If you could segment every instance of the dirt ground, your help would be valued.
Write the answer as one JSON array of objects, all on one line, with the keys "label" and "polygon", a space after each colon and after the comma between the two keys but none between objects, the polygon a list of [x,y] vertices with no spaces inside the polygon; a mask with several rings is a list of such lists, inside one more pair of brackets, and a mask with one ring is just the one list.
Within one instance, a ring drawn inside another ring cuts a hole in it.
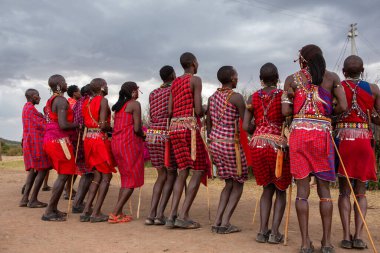
[{"label": "dirt ground", "polygon": [[[130,223],[113,225],[105,223],[98,224],[80,223],[78,214],[71,214],[67,222],[58,223],[41,221],[42,209],[19,208],[18,204],[21,198],[20,191],[26,177],[21,157],[3,157],[0,167],[1,174],[0,181],[0,252],[125,252],[264,252],[298,252],[300,243],[300,235],[294,206],[295,190],[293,188],[293,197],[289,229],[289,237],[288,246],[256,243],[254,239],[258,230],[259,222],[259,211],[253,225],[252,220],[255,204],[262,191],[252,180],[246,183],[242,198],[232,219],[232,223],[242,228],[242,232],[228,235],[217,235],[210,232],[209,218],[207,206],[207,191],[205,187],[201,187],[191,211],[191,216],[202,224],[202,228],[188,231],[175,229],[171,230],[158,226],[145,226],[143,222],[148,212],[152,189],[156,174],[152,168],[146,168],[146,183],[142,189],[140,219],[136,219],[136,214],[138,199],[138,189],[132,197],[132,204],[134,220]],[[380,251],[380,192],[370,192],[367,196],[370,208],[367,215],[367,220],[376,246]],[[310,235],[318,252],[320,247],[321,227],[316,189],[314,189],[310,198]],[[347,252],[338,247],[342,236],[342,230],[337,207],[338,192],[334,188],[332,192],[334,200],[334,218],[332,232],[333,243],[337,252]],[[220,192],[223,186],[223,182],[215,180],[209,183],[209,191],[211,207],[211,222],[214,217],[217,207]],[[114,176],[108,195],[103,206],[103,213],[110,213],[116,200],[119,186],[118,177]],[[41,192],[40,201],[48,202],[51,192]],[[67,210],[68,201],[62,200],[60,204],[60,210]],[[49,185],[53,184],[56,175],[53,171],[49,180]],[[361,252],[372,252],[371,248]],[[125,211],[130,212],[127,204]],[[365,240],[370,243],[366,235]],[[284,229],[282,224],[280,232]]]}]

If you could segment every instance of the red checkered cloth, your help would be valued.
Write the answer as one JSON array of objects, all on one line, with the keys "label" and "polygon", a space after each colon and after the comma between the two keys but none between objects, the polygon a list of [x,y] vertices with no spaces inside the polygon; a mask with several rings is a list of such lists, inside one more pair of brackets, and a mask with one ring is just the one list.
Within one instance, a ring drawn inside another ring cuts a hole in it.
[{"label": "red checkered cloth", "polygon": [[[242,146],[239,142],[241,157],[241,161],[242,173],[240,177],[237,174],[236,153],[234,140],[235,136],[235,122],[239,120],[239,112],[237,107],[228,101],[230,93],[234,92],[231,90],[226,90],[218,89],[209,99],[209,107],[212,124],[211,132],[209,137],[211,144],[209,145],[209,149],[212,155],[212,159],[218,170],[218,177],[225,180],[229,178],[242,183],[248,179],[247,160]],[[240,133],[239,123],[237,125]]]},{"label": "red checkered cloth", "polygon": [[281,178],[276,178],[275,173],[278,146],[276,144],[272,139],[264,137],[271,135],[280,137],[281,133],[281,128],[285,119],[281,110],[281,96],[283,91],[279,89],[275,89],[268,93],[267,93],[262,90],[255,92],[252,96],[252,105],[256,128],[252,139],[250,143],[253,173],[256,179],[257,184],[265,186],[272,183],[280,190],[286,190],[291,182],[290,165],[287,151],[285,154],[283,163],[282,174]]},{"label": "red checkered cloth", "polygon": [[66,100],[68,100],[69,105],[71,109],[74,109],[74,107],[77,101],[76,99],[70,97]]},{"label": "red checkered cloth", "polygon": [[[168,103],[170,95],[170,86],[162,88],[159,88],[152,91],[149,97],[150,111],[150,121],[149,130],[147,136],[147,143],[149,151],[150,157],[151,162],[154,167],[158,169],[162,169],[164,165],[165,147],[165,141],[168,141],[169,136],[164,135],[157,131],[153,132],[156,130],[167,130],[168,120],[169,116],[168,111]],[[171,152],[171,169],[176,168],[175,160],[174,156],[174,152]],[[154,136],[149,136],[152,131]]]},{"label": "red checkered cloth", "polygon": [[51,164],[49,158],[43,149],[43,140],[45,132],[46,126],[46,121],[43,115],[36,110],[35,106],[30,102],[28,102],[24,105],[22,114],[23,130],[23,153],[25,168],[27,172],[31,169],[40,170],[45,170],[51,167]]},{"label": "red checkered cloth", "polygon": [[[52,111],[52,104],[57,95],[53,95],[47,102],[45,108],[44,108],[47,119],[47,123],[46,130],[44,137],[44,141],[43,148],[48,155],[54,168],[58,174],[66,174],[71,175],[76,173],[76,167],[74,159],[74,150],[70,140],[70,134],[73,132],[70,130],[62,130],[59,125],[58,121],[58,117],[57,113]],[[67,159],[65,154],[59,141],[63,141],[67,147],[70,154],[70,159]],[[73,112],[70,106],[67,110],[67,122],[73,122]]]},{"label": "red checkered cloth", "polygon": [[[200,120],[197,118],[196,143],[196,159],[194,162],[191,158],[191,130],[186,127],[179,129],[178,128],[174,129],[170,128],[170,139],[174,152],[175,159],[179,170],[190,168],[194,170],[202,170],[206,172],[203,180],[202,181],[205,185],[207,182],[207,176],[211,176],[210,163],[209,158],[203,141],[200,134]],[[190,86],[191,75],[186,74],[175,79],[172,84],[171,90],[173,105],[173,118],[189,118],[193,116],[193,110],[194,106],[193,95]]]},{"label": "red checkered cloth", "polygon": [[121,188],[136,188],[141,187],[144,183],[144,168],[143,145],[143,139],[135,134],[134,129],[134,123],[132,114],[124,111],[129,102],[127,102],[122,109],[115,113],[114,125],[114,129],[111,143],[112,145],[112,151],[120,173],[121,181]]},{"label": "red checkered cloth", "polygon": [[83,106],[83,116],[86,128],[89,128],[86,134],[84,141],[84,148],[86,165],[90,168],[94,168],[98,171],[102,173],[108,174],[116,171],[114,167],[115,163],[113,157],[111,149],[111,144],[108,139],[107,134],[101,131],[98,124],[100,113],[101,102],[103,98],[102,96],[96,96],[91,99],[85,99]]}]

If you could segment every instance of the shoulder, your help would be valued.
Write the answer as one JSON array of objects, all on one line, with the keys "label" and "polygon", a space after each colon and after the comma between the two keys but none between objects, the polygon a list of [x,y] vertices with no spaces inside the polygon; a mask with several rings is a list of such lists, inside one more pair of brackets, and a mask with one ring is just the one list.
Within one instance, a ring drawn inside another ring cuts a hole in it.
[{"label": "shoulder", "polygon": [[200,77],[198,76],[193,76],[189,79],[191,80],[189,81],[195,85],[201,85],[202,83],[202,81]]},{"label": "shoulder", "polygon": [[256,92],[254,93],[248,97],[246,104],[247,102],[247,104],[251,104],[253,100],[253,96],[258,93]]},{"label": "shoulder", "polygon": [[340,79],[337,73],[327,70],[325,72],[325,77],[332,80],[337,81],[341,82],[340,81]]},{"label": "shoulder", "polygon": [[233,92],[232,96],[231,94],[231,99],[244,101],[244,99],[243,95],[238,92]]},{"label": "shoulder", "polygon": [[380,91],[379,86],[375,84],[369,83],[369,85],[371,89],[372,92],[378,95],[380,95]]}]

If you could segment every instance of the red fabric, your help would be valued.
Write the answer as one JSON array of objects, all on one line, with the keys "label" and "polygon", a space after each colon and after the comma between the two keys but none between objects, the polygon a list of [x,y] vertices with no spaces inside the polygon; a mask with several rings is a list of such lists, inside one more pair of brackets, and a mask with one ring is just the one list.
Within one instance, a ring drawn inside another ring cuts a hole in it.
[{"label": "red fabric", "polygon": [[114,130],[112,140],[112,149],[114,157],[118,166],[121,178],[121,188],[136,188],[141,187],[144,183],[144,169],[143,146],[143,139],[135,134],[134,127],[133,115],[124,111],[129,102],[127,102],[121,110],[115,113],[114,126]]},{"label": "red fabric", "polygon": [[240,136],[240,142],[244,151],[245,155],[246,155],[247,165],[248,167],[252,167],[252,160],[251,158],[249,145],[248,140],[248,136],[246,132],[244,130],[242,126],[243,122],[240,118],[239,122]]},{"label": "red fabric", "polygon": [[68,100],[69,105],[71,109],[74,109],[74,106],[76,103],[78,101],[70,97],[66,100]]},{"label": "red fabric", "polygon": [[[149,97],[150,110],[150,122],[149,129],[156,130],[167,130],[167,124],[169,116],[168,109],[168,105],[170,93],[170,86],[163,88],[159,88],[152,91]],[[165,145],[165,141],[161,141],[161,140],[157,138],[154,143],[147,142],[151,162],[153,167],[160,169],[164,166]],[[170,167],[175,168],[176,166],[175,161],[174,154],[175,153],[171,152],[170,159]]]},{"label": "red fabric", "polygon": [[[279,89],[275,89],[268,93],[267,93],[262,90],[255,92],[252,96],[252,106],[256,129],[252,137],[257,137],[266,134],[281,135],[281,129],[285,118],[282,114],[281,107],[281,96],[283,91]],[[252,167],[257,184],[265,186],[273,183],[279,190],[286,190],[291,183],[290,164],[287,152],[284,156],[282,175],[280,178],[276,178],[275,173],[277,153],[272,145],[254,145],[251,141],[250,151],[252,162]]]},{"label": "red fabric", "polygon": [[[239,121],[239,112],[237,107],[229,102],[226,103],[227,99],[232,91],[233,90],[217,90],[209,99],[209,107],[212,124],[212,128],[209,137],[211,143],[209,147],[215,165],[217,166],[219,178],[226,180],[227,179],[232,179],[241,183],[242,183],[248,179],[248,173],[246,157],[242,146],[240,143],[241,161],[242,173],[240,177],[237,174],[236,153],[234,140],[235,136],[235,122]],[[219,140],[227,140],[223,142],[215,142],[212,140]],[[240,132],[240,123],[238,126]]]},{"label": "red fabric", "polygon": [[[372,148],[370,139],[356,139],[354,140],[341,140],[339,144],[339,152],[341,156],[345,166],[347,173],[350,178],[357,179],[364,182],[369,180],[372,181],[377,181],[375,156],[374,151]],[[341,164],[339,165],[338,174],[341,176],[345,176],[343,169]]]},{"label": "red fabric", "polygon": [[[194,162],[191,158],[191,130],[187,129],[174,131],[170,131],[170,138],[173,149],[176,162],[179,170],[190,168],[194,170],[201,170],[205,171],[202,183],[207,184],[207,176],[211,176],[211,171],[210,169],[211,165],[204,143],[201,137],[199,129],[201,128],[200,120],[197,118],[196,145],[196,159]],[[172,84],[171,90],[173,105],[173,118],[189,117],[193,117],[193,110],[194,106],[193,95],[190,86],[191,75],[186,74],[175,79]]]},{"label": "red fabric", "polygon": [[[73,147],[70,141],[70,134],[74,131],[70,130],[62,130],[59,125],[58,121],[58,117],[57,113],[52,111],[52,104],[54,100],[58,95],[53,95],[47,102],[45,108],[44,108],[47,119],[47,124],[46,131],[44,136],[44,140],[43,149],[48,155],[52,163],[54,168],[58,174],[69,174],[71,175],[76,173],[76,168]],[[64,141],[68,148],[71,157],[68,160],[65,155],[59,140]],[[68,122],[73,122],[73,110],[68,106],[66,117]]]},{"label": "red fabric", "polygon": [[[114,161],[112,154],[110,141],[109,141],[106,133],[100,131],[100,128],[98,132],[92,132],[89,130],[86,135],[84,141],[84,148],[86,165],[90,168],[94,168],[101,173],[108,174],[116,171],[114,167],[115,162]],[[85,126],[88,128],[99,128],[98,124],[101,104],[102,96],[96,96],[91,99],[86,99],[83,105],[83,113]],[[96,122],[91,118],[90,113],[92,116],[97,122]]]},{"label": "red fabric", "polygon": [[22,114],[23,130],[23,146],[22,144],[25,168],[28,172],[30,169],[34,169],[38,171],[47,169],[51,167],[51,164],[49,158],[43,149],[43,141],[46,128],[46,121],[43,115],[36,110],[35,106],[31,102],[27,102],[24,106]]}]

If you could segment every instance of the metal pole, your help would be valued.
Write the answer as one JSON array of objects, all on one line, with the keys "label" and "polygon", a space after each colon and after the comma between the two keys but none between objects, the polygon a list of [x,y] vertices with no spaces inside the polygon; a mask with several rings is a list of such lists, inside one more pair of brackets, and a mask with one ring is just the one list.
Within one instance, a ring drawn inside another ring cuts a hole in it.
[{"label": "metal pole", "polygon": [[355,37],[357,37],[358,36],[357,31],[357,23],[355,23],[350,25],[350,29],[348,33],[348,38],[350,39],[351,43],[351,55],[358,55],[356,44]]}]

